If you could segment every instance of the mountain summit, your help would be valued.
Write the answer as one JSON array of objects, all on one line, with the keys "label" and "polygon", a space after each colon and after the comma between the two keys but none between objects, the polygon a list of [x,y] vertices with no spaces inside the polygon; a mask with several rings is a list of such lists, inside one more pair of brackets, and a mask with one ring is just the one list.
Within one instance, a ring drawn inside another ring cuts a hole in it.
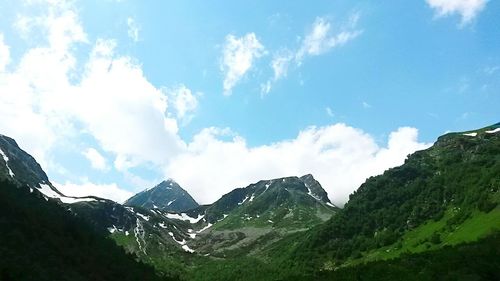
[{"label": "mountain summit", "polygon": [[125,205],[132,206],[137,206],[149,209],[159,209],[167,211],[171,211],[180,212],[190,210],[198,207],[199,205],[191,196],[191,195],[172,179],[164,181],[152,188],[143,191],[126,200]]}]

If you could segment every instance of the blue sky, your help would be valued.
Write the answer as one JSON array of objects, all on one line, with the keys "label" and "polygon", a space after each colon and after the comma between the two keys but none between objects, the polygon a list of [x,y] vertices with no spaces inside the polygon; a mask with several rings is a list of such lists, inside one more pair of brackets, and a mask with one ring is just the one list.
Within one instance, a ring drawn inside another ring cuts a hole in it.
[{"label": "blue sky", "polygon": [[0,133],[14,137],[23,148],[34,155],[62,191],[72,194],[93,194],[119,200],[171,176],[203,203],[209,203],[228,191],[260,179],[311,173],[319,179],[334,202],[341,205],[347,197],[365,178],[402,163],[408,153],[427,147],[446,131],[463,131],[499,122],[500,88],[500,5],[498,1],[444,0],[394,1],[375,4],[371,1],[319,1],[313,5],[301,2],[247,1],[243,4],[235,1],[46,1],[0,1]]}]

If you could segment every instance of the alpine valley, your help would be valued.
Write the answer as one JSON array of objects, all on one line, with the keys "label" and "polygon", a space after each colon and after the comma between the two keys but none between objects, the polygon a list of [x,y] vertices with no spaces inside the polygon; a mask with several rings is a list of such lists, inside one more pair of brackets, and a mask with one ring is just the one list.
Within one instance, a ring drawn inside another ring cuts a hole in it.
[{"label": "alpine valley", "polygon": [[352,194],[343,209],[333,205],[321,185],[311,174],[259,181],[231,191],[210,205],[200,205],[173,179],[168,179],[133,196],[122,204],[95,196],[81,197],[64,196],[51,182],[36,160],[21,149],[13,139],[0,134],[0,280],[500,280],[500,123],[484,128],[465,132],[449,133],[438,138],[432,147],[409,155],[404,164],[368,179]]}]

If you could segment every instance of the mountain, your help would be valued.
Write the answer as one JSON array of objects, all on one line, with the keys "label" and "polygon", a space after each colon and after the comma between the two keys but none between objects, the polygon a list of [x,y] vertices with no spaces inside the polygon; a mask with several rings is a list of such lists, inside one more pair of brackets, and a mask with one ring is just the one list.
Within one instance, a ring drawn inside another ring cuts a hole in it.
[{"label": "mountain", "polygon": [[[371,177],[353,193],[343,209],[327,222],[300,235],[290,236],[271,246],[268,250],[268,258],[277,261],[281,267],[304,273],[325,272],[355,266],[362,263],[395,259],[400,259],[406,255],[433,251],[444,252],[449,247],[459,246],[464,243],[474,243],[497,233],[500,229],[500,123],[482,129],[457,133],[450,133],[440,137],[433,146],[428,149],[411,154],[402,166],[390,169],[379,176]],[[485,257],[478,257],[487,263]]]},{"label": "mountain", "polygon": [[78,197],[66,196],[56,189],[40,166],[33,157],[20,148],[16,142],[11,138],[0,134],[0,179],[7,180],[19,185],[29,186],[31,192],[35,191],[42,193],[47,200],[56,200],[65,203],[72,203],[84,201],[94,201],[105,200],[94,196]]},{"label": "mountain", "polygon": [[161,278],[155,274],[152,267],[137,262],[133,256],[127,254],[111,240],[106,238],[108,230],[101,231],[91,226],[71,209],[72,204],[107,202],[109,201],[95,197],[76,198],[64,196],[52,185],[38,163],[28,154],[21,149],[13,139],[0,135],[0,230],[0,280],[176,280],[176,278]]},{"label": "mountain", "polygon": [[339,209],[330,202],[325,191],[312,175],[306,175],[302,177],[288,177],[269,180],[263,180],[243,188],[238,188],[224,195],[211,205],[203,206],[188,213],[190,216],[202,215],[203,219],[198,224],[205,227],[204,231],[200,232],[192,241],[188,241],[188,245],[201,254],[219,257],[242,256],[256,253],[265,246],[278,240],[290,233],[302,231],[328,220]]},{"label": "mountain", "polygon": [[[110,237],[128,253],[131,253],[152,264],[150,256],[179,255],[189,253],[191,249],[186,248],[184,240],[190,237],[186,230],[190,228],[190,223],[169,218],[170,214],[164,212],[148,210],[140,207],[132,207],[124,206],[113,201],[93,196],[81,197],[65,196],[51,183],[46,174],[33,157],[20,148],[14,140],[6,136],[0,135],[0,180],[12,184],[8,186],[20,186],[29,191],[30,196],[25,200],[41,199],[48,204],[54,203],[64,210],[68,211],[91,231],[103,236]],[[175,270],[181,266],[177,263],[173,269],[166,263],[162,263],[161,267],[163,275],[168,276],[174,279],[180,274]],[[43,204],[39,209],[43,209]]]},{"label": "mountain", "polygon": [[[234,228],[238,223],[245,222],[245,224],[258,224],[262,222],[269,226],[269,220],[273,220],[272,225],[276,227],[294,227],[294,225],[299,225],[305,222],[309,223],[309,218],[318,221],[323,221],[329,219],[334,210],[339,209],[331,203],[325,191],[312,175],[306,175],[302,177],[289,177],[267,180],[262,180],[243,188],[237,188],[230,192],[224,195],[218,200],[210,205],[203,206],[197,210],[193,210],[189,213],[194,214],[202,210],[208,222],[214,224],[224,219],[224,228]],[[311,216],[305,216],[298,213],[301,208],[311,209]],[[237,214],[233,220],[230,214]],[[241,213],[245,218],[241,219]],[[219,224],[221,228],[223,224]]]},{"label": "mountain", "polygon": [[[155,203],[157,193],[163,193],[171,185],[167,181],[145,192],[158,188],[156,192],[150,192],[145,200],[151,205],[126,206],[98,197],[68,197],[58,192],[33,158],[18,148],[14,140],[0,136],[0,181],[23,188],[4,187],[2,191],[21,194],[1,194],[0,213],[7,214],[8,219],[20,217],[20,221],[12,222],[2,219],[15,227],[1,226],[10,234],[1,241],[13,241],[17,247],[30,243],[19,242],[11,237],[22,237],[23,241],[30,241],[31,236],[20,235],[15,231],[26,222],[37,228],[31,235],[51,224],[48,220],[52,215],[39,219],[40,223],[33,222],[29,217],[44,214],[46,204],[62,210],[86,227],[83,233],[77,232],[77,237],[85,237],[87,232],[109,237],[124,249],[166,276],[180,276],[185,280],[473,280],[500,280],[498,272],[500,249],[500,123],[482,129],[442,135],[431,148],[411,154],[401,166],[387,170],[381,175],[369,178],[352,194],[342,210],[331,203],[326,192],[312,175],[264,180],[231,191],[212,204],[179,211],[164,209]],[[24,199],[37,201],[35,213],[24,218],[25,210],[32,204]],[[3,260],[12,268],[16,268],[15,253]],[[35,247],[52,240],[42,235]],[[18,209],[12,202],[21,206],[20,212],[13,214],[8,212]],[[67,247],[82,251],[78,247],[70,243]],[[56,216],[56,224],[66,219]],[[64,229],[53,236],[65,235]]]},{"label": "mountain", "polygon": [[[71,205],[73,210],[98,225],[107,227],[111,237],[128,251],[137,254],[142,260],[154,264],[159,271],[177,269],[179,274],[186,274],[186,264],[193,266],[211,257],[228,258],[257,254],[264,247],[292,233],[300,232],[329,219],[338,209],[330,202],[326,193],[312,175],[300,177],[290,177],[260,181],[245,188],[238,188],[228,193],[212,204],[202,206],[183,212],[164,211],[156,205],[151,208],[123,206],[105,206],[101,203],[85,202]],[[165,188],[165,184],[161,184],[159,188]],[[125,207],[126,211],[120,210]]]},{"label": "mountain", "polygon": [[20,185],[25,185],[31,193],[50,202],[53,202],[68,210],[98,233],[105,233],[129,253],[133,253],[143,261],[152,264],[157,269],[169,276],[182,275],[185,270],[185,263],[199,256],[212,255],[221,257],[234,255],[244,256],[280,239],[290,233],[301,231],[325,221],[338,210],[329,200],[326,193],[318,182],[310,175],[260,181],[245,188],[235,189],[211,205],[199,206],[178,184],[171,180],[165,181],[155,187],[140,193],[128,200],[125,206],[110,200],[92,196],[84,197],[76,197],[66,196],[57,190],[35,159],[18,147],[15,141],[5,136],[0,136],[1,155],[0,164],[0,179],[5,179]]},{"label": "mountain", "polygon": [[149,209],[158,209],[166,211],[182,212],[199,207],[199,205],[191,196],[187,191],[180,187],[180,185],[170,178],[166,181],[164,181],[152,188],[139,193],[128,199],[124,204],[128,206],[137,206]]}]

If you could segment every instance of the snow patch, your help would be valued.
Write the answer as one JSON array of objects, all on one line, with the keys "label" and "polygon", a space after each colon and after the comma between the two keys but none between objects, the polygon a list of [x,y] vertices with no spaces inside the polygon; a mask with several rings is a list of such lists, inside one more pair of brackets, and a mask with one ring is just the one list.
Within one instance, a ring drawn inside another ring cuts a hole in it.
[{"label": "snow patch", "polygon": [[182,248],[184,250],[187,252],[192,253],[194,253],[194,250],[188,247],[190,246],[186,245],[183,245]]},{"label": "snow patch", "polygon": [[[139,250],[143,251],[144,254],[146,254],[146,250],[145,249],[146,243],[144,239],[145,233],[143,226],[139,218],[136,218],[136,226],[134,229],[134,235],[136,239],[136,241],[139,247]],[[140,241],[141,239],[144,245],[143,247],[143,244],[142,246]]]},{"label": "snow patch", "polygon": [[196,235],[197,234],[193,233],[193,229],[188,229],[188,235],[189,235],[191,239],[195,239]]},{"label": "snow patch", "polygon": [[473,137],[477,136],[477,132],[473,132],[471,133],[465,133],[462,135],[467,136]]},{"label": "snow patch", "polygon": [[177,200],[175,199],[173,200],[168,202],[167,205],[168,206],[169,206],[175,201]]},{"label": "snow patch", "polygon": [[255,194],[252,194],[249,200],[249,202],[252,202],[255,197]]},{"label": "snow patch", "polygon": [[183,245],[187,242],[183,239],[182,241],[176,239],[173,233],[174,232],[168,232],[168,233],[172,238],[175,242],[181,245]]},{"label": "snow patch", "polygon": [[68,204],[72,204],[78,202],[83,202],[96,201],[95,199],[91,198],[85,198],[67,197],[59,194],[52,189],[49,185],[43,183],[39,184],[40,188],[37,189],[47,198],[59,199],[62,202]]},{"label": "snow patch", "polygon": [[63,197],[59,197],[59,198],[63,203],[67,204],[71,204],[79,202],[87,202],[96,201],[95,199],[89,198],[76,198],[61,196]]},{"label": "snow patch", "polygon": [[490,130],[486,131],[486,133],[491,134],[495,133],[500,132],[500,127],[493,130]]},{"label": "snow patch", "polygon": [[328,202],[325,204],[331,207],[335,207],[335,205],[331,204],[333,203]]},{"label": "snow patch", "polygon": [[187,252],[193,253],[194,251],[193,249],[189,248],[190,247],[186,245],[186,240],[184,239],[181,241],[176,239],[173,233],[172,232],[168,232],[168,233],[176,243],[180,244],[182,249]]},{"label": "snow patch", "polygon": [[270,181],[265,185],[265,189],[264,192],[261,193],[263,193],[266,192],[273,182],[272,180]]},{"label": "snow patch", "polygon": [[117,229],[115,225],[114,224],[112,228],[108,228],[108,231],[111,233],[113,233],[117,231]]},{"label": "snow patch", "polygon": [[195,218],[191,217],[184,213],[179,214],[175,213],[167,213],[166,216],[167,218],[181,220],[188,221],[192,224],[194,224],[201,220],[201,219],[205,216],[200,214],[197,218]]},{"label": "snow patch", "polygon": [[312,191],[307,183],[304,183],[306,187],[308,190],[308,195],[309,195],[318,201],[321,201],[321,198],[320,198],[316,195],[312,193]]},{"label": "snow patch", "polygon": [[211,227],[213,225],[210,223],[208,223],[208,225],[201,229],[196,232],[199,233],[200,233]]},{"label": "snow patch", "polygon": [[273,221],[272,220],[268,220],[269,223],[273,223]]},{"label": "snow patch", "polygon": [[15,175],[11,169],[10,168],[8,164],[9,159],[5,153],[0,149],[0,155],[2,156],[8,170],[9,175],[12,179]]},{"label": "snow patch", "polygon": [[150,217],[149,219],[149,216],[144,215],[140,213],[136,213],[136,215],[137,215],[146,221],[149,221]]},{"label": "snow patch", "polygon": [[238,205],[242,205],[244,203],[249,199],[248,195],[242,200],[244,201],[239,202]]}]

